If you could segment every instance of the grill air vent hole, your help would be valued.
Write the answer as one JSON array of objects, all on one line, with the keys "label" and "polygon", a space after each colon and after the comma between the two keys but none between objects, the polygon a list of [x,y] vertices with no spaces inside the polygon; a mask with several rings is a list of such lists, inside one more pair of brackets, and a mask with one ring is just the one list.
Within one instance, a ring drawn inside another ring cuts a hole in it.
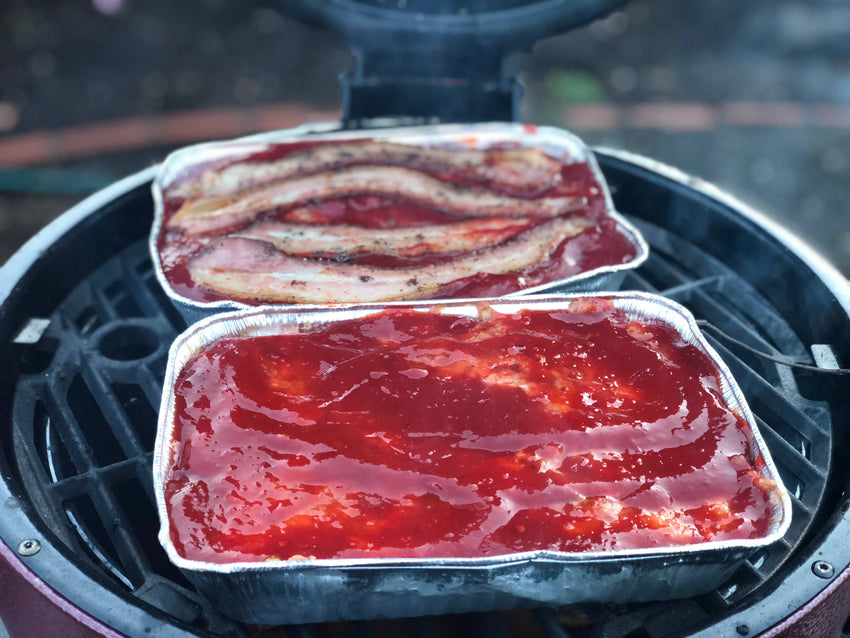
[{"label": "grill air vent hole", "polygon": [[86,433],[86,438],[98,465],[103,466],[109,465],[125,459],[126,457],[94,397],[79,373],[74,377],[67,394],[67,402],[82,431]]},{"label": "grill air vent hole", "polygon": [[119,401],[129,421],[133,427],[145,451],[153,451],[155,441],[157,420],[157,414],[146,397],[141,387],[135,384],[112,384],[113,392]]},{"label": "grill air vent hole", "polygon": [[82,547],[94,562],[106,570],[109,575],[128,589],[133,589],[134,585],[118,567],[119,563],[116,557],[116,550],[104,527],[96,508],[88,496],[78,496],[66,502],[64,508],[66,515],[82,541]]},{"label": "grill air vent hole", "polygon": [[136,324],[115,325],[115,328],[105,333],[100,339],[99,348],[100,352],[109,359],[120,361],[130,361],[142,359],[150,355],[156,351],[159,345],[159,339],[156,333],[150,328]]}]

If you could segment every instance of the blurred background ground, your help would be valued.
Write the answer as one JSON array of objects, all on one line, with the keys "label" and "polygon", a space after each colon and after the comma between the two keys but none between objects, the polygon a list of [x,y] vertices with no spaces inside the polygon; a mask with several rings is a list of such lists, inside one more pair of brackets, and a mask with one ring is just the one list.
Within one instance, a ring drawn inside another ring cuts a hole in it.
[{"label": "blurred background ground", "polygon": [[[591,144],[621,148],[652,157],[720,185],[800,235],[846,275],[850,274],[850,7],[845,0],[752,0],[745,2],[682,3],[675,0],[633,0],[622,10],[590,26],[544,41],[514,62],[524,87],[523,120],[571,128]],[[179,138],[188,143],[202,135],[211,138],[338,116],[340,106],[339,75],[354,63],[341,38],[296,23],[283,12],[284,0],[171,2],[163,0],[5,0],[0,13],[0,264],[36,231],[94,189],[161,160]]]}]

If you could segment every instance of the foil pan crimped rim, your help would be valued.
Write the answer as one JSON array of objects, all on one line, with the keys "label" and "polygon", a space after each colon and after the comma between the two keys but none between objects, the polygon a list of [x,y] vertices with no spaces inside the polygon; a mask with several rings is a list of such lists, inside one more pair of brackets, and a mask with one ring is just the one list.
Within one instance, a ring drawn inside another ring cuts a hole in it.
[{"label": "foil pan crimped rim", "polygon": [[[262,307],[211,316],[193,325],[177,338],[170,348],[153,458],[153,479],[158,512],[161,524],[159,539],[173,564],[184,570],[227,574],[289,571],[304,572],[329,569],[457,568],[493,570],[524,562],[540,562],[570,565],[602,560],[619,560],[658,557],[681,561],[709,552],[720,551],[732,554],[767,546],[781,538],[790,526],[791,501],[741,390],[727,366],[701,333],[692,314],[679,304],[661,296],[640,292],[621,293],[537,295],[513,298],[466,299],[446,301],[393,302],[378,304],[353,304]],[[440,311],[475,316],[483,302],[498,312],[514,312],[524,309],[553,310],[566,308],[573,300],[588,297],[605,298],[637,320],[660,320],[676,329],[683,340],[699,349],[711,359],[717,369],[722,394],[727,406],[741,415],[750,426],[756,458],[762,460],[764,476],[776,482],[776,487],[771,494],[771,519],[768,534],[761,538],[706,542],[671,547],[583,552],[558,552],[542,550],[476,558],[393,558],[317,559],[298,561],[211,563],[186,559],[179,554],[170,539],[170,523],[164,497],[164,481],[170,458],[174,404],[173,386],[181,369],[205,345],[224,336],[258,336],[298,331],[303,327],[366,316],[388,308],[406,307],[427,309],[439,306]]]},{"label": "foil pan crimped rim", "polygon": [[207,142],[185,147],[171,153],[160,166],[151,186],[155,206],[153,223],[148,244],[156,278],[168,298],[183,311],[212,313],[257,307],[234,300],[198,301],[185,297],[174,290],[164,273],[157,246],[163,223],[165,189],[185,171],[194,166],[235,154],[248,155],[262,150],[268,144],[278,142],[294,142],[303,138],[312,141],[361,139],[365,138],[423,145],[467,141],[474,136],[477,147],[484,148],[495,142],[515,141],[527,146],[536,145],[555,157],[570,157],[581,162],[587,162],[604,196],[607,215],[615,221],[618,231],[624,235],[635,250],[635,257],[628,262],[598,267],[575,275],[514,292],[511,296],[544,292],[565,286],[577,286],[607,276],[638,268],[649,256],[649,246],[637,229],[615,210],[611,194],[595,156],[579,138],[566,130],[550,127],[494,122],[496,123],[433,125],[371,130],[333,130],[334,123],[306,124],[295,128],[258,134],[226,141]]}]

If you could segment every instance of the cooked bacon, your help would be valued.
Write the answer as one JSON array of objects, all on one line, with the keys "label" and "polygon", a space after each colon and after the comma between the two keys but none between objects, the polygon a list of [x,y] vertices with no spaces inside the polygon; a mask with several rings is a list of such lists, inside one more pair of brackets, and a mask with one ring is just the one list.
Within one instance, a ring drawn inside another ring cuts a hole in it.
[{"label": "cooked bacon", "polygon": [[280,251],[287,254],[337,254],[350,255],[368,252],[378,254],[406,257],[415,257],[428,254],[438,255],[453,252],[469,252],[502,242],[528,228],[529,220],[497,217],[465,220],[452,223],[387,229],[375,229],[343,224],[335,225],[319,225],[284,223],[270,220],[258,223],[231,236],[267,241]]},{"label": "cooked bacon", "polygon": [[212,197],[187,201],[167,223],[169,227],[180,229],[186,234],[203,234],[232,227],[252,221],[262,213],[281,207],[291,207],[311,201],[361,194],[374,194],[410,200],[439,210],[470,216],[552,217],[580,208],[586,202],[584,197],[544,198],[529,200],[449,184],[411,169],[396,167],[356,167],[342,172],[327,172],[271,185],[230,198]]},{"label": "cooked bacon", "polygon": [[193,199],[202,193],[214,197],[230,196],[244,190],[258,187],[274,182],[360,164],[405,166],[410,168],[450,173],[466,179],[491,183],[525,194],[536,194],[557,184],[560,180],[561,163],[536,148],[475,150],[469,149],[428,148],[395,143],[362,141],[354,143],[339,143],[323,145],[290,154],[281,159],[269,162],[238,163],[221,169],[205,171],[199,179],[180,186],[175,195]]},{"label": "cooked bacon", "polygon": [[189,260],[189,271],[201,286],[236,299],[273,303],[367,302],[424,298],[435,294],[448,283],[480,273],[497,274],[520,272],[541,262],[565,239],[579,233],[590,224],[586,219],[555,218],[511,238],[497,245],[444,262],[408,268],[386,268],[288,256],[267,242],[241,237],[226,237],[218,240],[206,250]]}]

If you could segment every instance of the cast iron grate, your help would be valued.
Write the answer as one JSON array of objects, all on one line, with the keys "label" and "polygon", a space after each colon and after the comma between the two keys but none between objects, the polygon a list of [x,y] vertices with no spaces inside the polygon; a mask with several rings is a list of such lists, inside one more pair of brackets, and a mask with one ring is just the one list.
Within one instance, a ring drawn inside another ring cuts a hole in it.
[{"label": "cast iron grate", "polygon": [[[715,592],[682,601],[616,606],[589,605],[574,609],[521,611],[388,621],[280,628],[245,628],[219,615],[170,564],[156,538],[158,527],[150,471],[158,405],[168,346],[185,325],[157,286],[144,239],[138,239],[87,276],[52,312],[48,329],[38,343],[21,350],[13,408],[13,453],[18,478],[43,522],[79,565],[111,589],[167,615],[174,623],[200,635],[314,636],[327,635],[426,635],[463,633],[484,635],[617,636],[643,637],[664,636],[688,631],[732,610],[769,579],[804,539],[815,518],[827,483],[832,445],[830,416],[826,405],[803,398],[791,371],[716,339],[712,341],[742,386],[784,481],[792,494],[793,515],[791,528],[783,541],[758,553]],[[691,242],[650,223],[636,220],[652,248],[650,260],[637,272],[629,275],[623,288],[657,292],[673,298],[735,338],[761,350],[809,361],[805,345],[770,303],[733,271]]]}]

